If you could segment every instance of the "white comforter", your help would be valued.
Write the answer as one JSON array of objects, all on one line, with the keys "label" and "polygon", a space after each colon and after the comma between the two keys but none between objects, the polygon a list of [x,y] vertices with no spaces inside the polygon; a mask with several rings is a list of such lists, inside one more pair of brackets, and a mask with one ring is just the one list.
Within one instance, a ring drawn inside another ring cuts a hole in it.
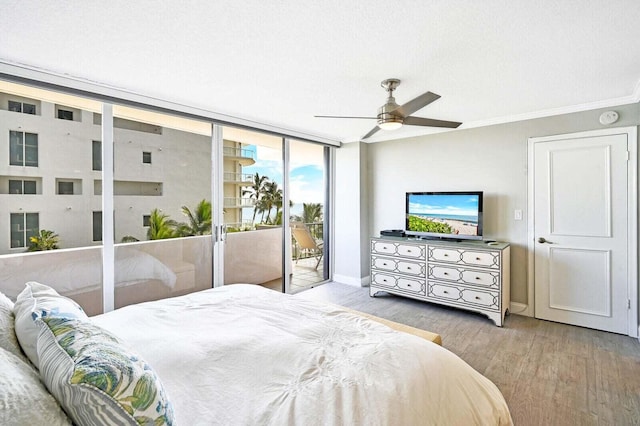
[{"label": "white comforter", "polygon": [[125,307],[93,318],[96,323],[120,336],[154,368],[160,377],[174,406],[177,423],[181,425],[490,425],[511,424],[510,414],[502,395],[495,385],[451,352],[433,343],[415,336],[395,331],[385,326],[331,306],[286,295],[254,285],[238,284],[169,299]]}]

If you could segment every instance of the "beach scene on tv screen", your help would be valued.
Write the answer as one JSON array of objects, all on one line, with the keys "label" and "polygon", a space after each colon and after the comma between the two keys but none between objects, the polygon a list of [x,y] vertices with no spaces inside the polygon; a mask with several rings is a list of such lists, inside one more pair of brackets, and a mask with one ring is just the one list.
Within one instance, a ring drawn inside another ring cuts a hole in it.
[{"label": "beach scene on tv screen", "polygon": [[478,210],[479,196],[471,194],[454,194],[410,194],[408,202],[408,231],[444,234],[478,236]]}]

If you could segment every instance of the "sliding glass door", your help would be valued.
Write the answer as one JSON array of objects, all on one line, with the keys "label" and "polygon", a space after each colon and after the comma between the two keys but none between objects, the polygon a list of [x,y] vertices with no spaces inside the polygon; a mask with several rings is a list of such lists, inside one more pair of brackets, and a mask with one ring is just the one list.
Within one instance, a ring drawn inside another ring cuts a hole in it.
[{"label": "sliding glass door", "polygon": [[0,290],[14,299],[28,281],[39,281],[78,301],[89,315],[134,303],[174,296],[226,284],[243,283],[260,285],[279,291],[295,292],[329,279],[328,245],[329,178],[328,153],[332,148],[262,132],[214,124],[212,120],[154,109],[109,102],[0,80],[0,148],[0,206]]},{"label": "sliding glass door", "polygon": [[212,209],[221,207],[212,204],[211,193],[212,183],[212,140],[210,123],[115,104],[113,111],[113,146],[114,156],[113,183],[115,262],[115,307],[141,302],[180,295],[212,287]]},{"label": "sliding glass door", "polygon": [[328,249],[328,217],[327,210],[329,203],[328,178],[329,174],[327,169],[329,149],[321,145],[295,140],[289,140],[289,168],[290,220],[292,268],[290,288],[292,294],[315,286],[329,278],[329,265],[327,253]]},{"label": "sliding glass door", "polygon": [[229,127],[223,127],[223,163],[224,227],[227,233],[224,242],[224,284],[245,283],[256,284],[283,292],[283,229],[282,225],[283,205],[283,141],[281,137]]}]

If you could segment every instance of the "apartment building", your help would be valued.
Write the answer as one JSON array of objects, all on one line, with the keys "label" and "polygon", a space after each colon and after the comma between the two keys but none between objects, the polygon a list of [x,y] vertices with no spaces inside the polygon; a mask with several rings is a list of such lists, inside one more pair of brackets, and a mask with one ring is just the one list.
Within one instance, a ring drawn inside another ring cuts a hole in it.
[{"label": "apartment building", "polygon": [[[5,83],[0,89],[0,146],[6,147],[0,151],[0,254],[25,252],[30,238],[44,228],[59,235],[61,248],[81,247],[102,244],[102,120],[100,103],[83,98]],[[203,199],[211,200],[211,125],[122,106],[114,106],[114,235],[116,243],[128,238],[146,240],[151,210],[157,209],[176,222],[187,221],[180,208],[186,206],[192,209]],[[242,168],[255,162],[255,154],[239,141],[224,140],[224,221],[230,224],[243,224],[242,207],[251,207],[251,201],[243,197],[242,187],[251,184],[251,175],[242,172]]]}]

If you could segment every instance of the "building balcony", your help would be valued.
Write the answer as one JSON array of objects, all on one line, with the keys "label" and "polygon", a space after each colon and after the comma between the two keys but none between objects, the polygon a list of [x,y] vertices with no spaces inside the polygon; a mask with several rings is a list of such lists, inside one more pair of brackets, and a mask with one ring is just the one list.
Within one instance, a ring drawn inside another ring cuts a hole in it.
[{"label": "building balcony", "polygon": [[230,183],[242,185],[246,185],[245,186],[253,184],[253,175],[251,174],[240,173],[228,172],[224,172],[223,178],[225,183]]},{"label": "building balcony", "polygon": [[223,154],[224,158],[234,160],[239,162],[243,166],[250,166],[255,164],[255,152],[251,150],[239,148],[231,147],[223,147]]},{"label": "building balcony", "polygon": [[255,205],[255,200],[247,198],[235,197],[224,197],[224,209],[231,208],[253,208]]}]

